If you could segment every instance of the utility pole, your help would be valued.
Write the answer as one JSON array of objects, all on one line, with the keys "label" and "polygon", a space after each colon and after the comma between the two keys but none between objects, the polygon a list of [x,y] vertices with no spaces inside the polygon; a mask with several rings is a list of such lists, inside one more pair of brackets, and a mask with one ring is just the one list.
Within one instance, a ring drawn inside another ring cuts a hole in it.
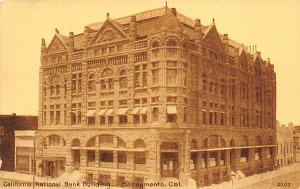
[{"label": "utility pole", "polygon": [[36,154],[35,156],[36,150],[36,133],[34,130],[34,146],[33,161],[33,189],[35,189],[35,182],[36,168]]}]

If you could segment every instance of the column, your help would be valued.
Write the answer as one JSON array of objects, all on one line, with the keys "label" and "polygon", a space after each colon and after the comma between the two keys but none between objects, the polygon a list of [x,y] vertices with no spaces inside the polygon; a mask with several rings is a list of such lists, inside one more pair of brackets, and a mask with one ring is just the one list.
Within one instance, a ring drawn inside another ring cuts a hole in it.
[{"label": "column", "polygon": [[80,149],[80,167],[82,167],[82,168],[87,166],[87,150],[85,149]]},{"label": "column", "polygon": [[211,181],[212,177],[210,169],[210,152],[209,151],[205,153],[208,155],[206,157],[207,167],[208,181],[207,182],[209,186],[212,182],[212,179]]},{"label": "column", "polygon": [[100,154],[99,150],[95,150],[95,167],[98,168],[99,166],[100,155],[99,152]]}]

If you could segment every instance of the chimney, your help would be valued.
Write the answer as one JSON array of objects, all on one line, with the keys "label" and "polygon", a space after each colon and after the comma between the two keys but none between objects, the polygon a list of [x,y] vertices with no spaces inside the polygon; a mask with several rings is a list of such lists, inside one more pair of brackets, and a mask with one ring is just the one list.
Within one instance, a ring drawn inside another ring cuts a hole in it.
[{"label": "chimney", "polygon": [[224,35],[224,40],[228,40],[228,34],[224,34],[223,37]]},{"label": "chimney", "polygon": [[131,17],[130,21],[129,36],[129,40],[131,41],[135,41],[137,37],[137,33],[136,22],[136,16],[134,15],[132,16]]},{"label": "chimney", "polygon": [[255,52],[257,53],[257,57],[261,58],[261,52],[257,52],[259,51]]},{"label": "chimney", "polygon": [[174,16],[177,16],[177,13],[176,8],[171,8],[171,11]]},{"label": "chimney", "polygon": [[70,51],[73,52],[74,50],[74,33],[73,32],[69,32],[69,39],[68,46]]},{"label": "chimney", "polygon": [[42,38],[41,49],[42,54],[46,49],[46,45],[45,40],[46,39]]},{"label": "chimney", "polygon": [[199,45],[200,45],[202,38],[201,23],[200,19],[196,18],[198,19],[195,19],[195,26],[194,33],[195,43]]}]

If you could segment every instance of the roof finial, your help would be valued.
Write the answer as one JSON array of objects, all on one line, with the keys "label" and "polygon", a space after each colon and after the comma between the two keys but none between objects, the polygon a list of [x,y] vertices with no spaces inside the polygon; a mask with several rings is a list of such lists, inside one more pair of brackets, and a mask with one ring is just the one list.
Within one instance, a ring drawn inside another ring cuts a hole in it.
[{"label": "roof finial", "polygon": [[59,30],[56,28],[55,27],[55,31],[58,35],[59,34]]},{"label": "roof finial", "polygon": [[106,18],[109,19],[109,13],[106,13]]},{"label": "roof finial", "polygon": [[168,8],[167,2],[166,0],[165,5],[165,10],[167,13],[167,6]]},{"label": "roof finial", "polygon": [[213,23],[215,23],[215,19],[213,17]]}]

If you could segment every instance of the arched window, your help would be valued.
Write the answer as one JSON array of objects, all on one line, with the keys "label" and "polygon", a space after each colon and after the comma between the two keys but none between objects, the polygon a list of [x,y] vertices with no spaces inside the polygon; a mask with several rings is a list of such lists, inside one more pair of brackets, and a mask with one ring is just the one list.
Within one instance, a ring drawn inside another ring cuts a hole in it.
[{"label": "arched window", "polygon": [[66,145],[64,139],[58,135],[55,134],[53,135],[48,136],[48,146],[64,146]]},{"label": "arched window", "polygon": [[106,68],[103,72],[101,76],[101,89],[102,91],[109,90],[113,90],[114,87],[113,82],[113,72],[110,68]]},{"label": "arched window", "polygon": [[71,145],[73,147],[80,147],[80,140],[76,138],[72,140]]},{"label": "arched window", "polygon": [[152,48],[158,48],[159,46],[159,42],[158,41],[154,41],[153,43],[152,41]]},{"label": "arched window", "polygon": [[235,146],[235,141],[236,140],[232,139],[230,141],[230,146],[233,147]]},{"label": "arched window", "polygon": [[120,89],[126,89],[127,87],[127,74],[126,70],[122,70],[121,72],[120,70],[119,79],[119,85]]},{"label": "arched window", "polygon": [[94,147],[96,143],[95,142],[95,137],[94,137],[90,139],[89,139],[87,143],[87,147]]},{"label": "arched window", "polygon": [[91,92],[96,90],[95,79],[95,74],[94,73],[90,73],[88,76],[88,91]]},{"label": "arched window", "polygon": [[241,146],[248,146],[248,141],[246,136],[245,136],[241,137],[240,147]]},{"label": "arched window", "polygon": [[172,39],[169,39],[166,44],[167,46],[172,47],[176,47],[177,45],[177,44],[176,40]]},{"label": "arched window", "polygon": [[191,142],[190,147],[190,149],[194,150],[192,149],[197,149],[198,148],[197,145],[197,141],[193,139]]},{"label": "arched window", "polygon": [[260,136],[257,136],[256,139],[256,145],[262,145],[262,140]]}]

